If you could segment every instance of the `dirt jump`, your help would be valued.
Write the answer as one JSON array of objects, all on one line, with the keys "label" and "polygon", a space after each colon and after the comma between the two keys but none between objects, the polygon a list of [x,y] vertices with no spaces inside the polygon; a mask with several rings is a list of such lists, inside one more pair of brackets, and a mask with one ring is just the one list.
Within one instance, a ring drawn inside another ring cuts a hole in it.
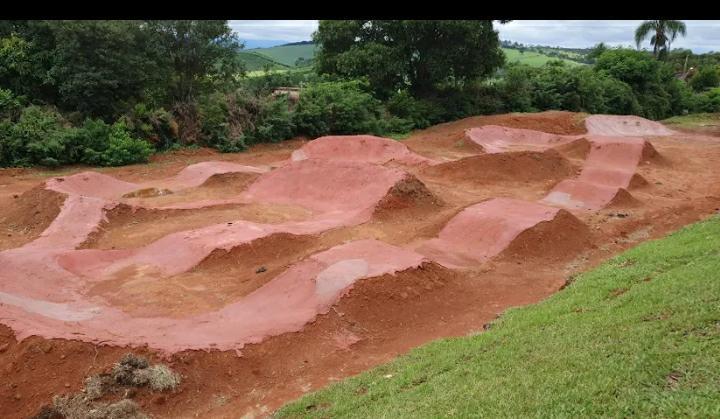
[{"label": "dirt jump", "polygon": [[402,142],[369,135],[325,137],[257,147],[246,153],[222,155],[206,151],[153,162],[150,166],[97,171],[72,168],[61,176],[28,169],[0,171],[0,268],[0,368],[8,384],[0,390],[2,417],[32,417],[56,395],[79,390],[88,374],[102,371],[130,350],[169,364],[184,377],[178,390],[161,396],[142,389],[133,396],[145,412],[160,417],[264,417],[292,398],[386,361],[432,339],[476,332],[507,308],[539,301],[561,288],[573,273],[586,269],[639,242],[657,237],[720,210],[720,188],[715,171],[720,165],[720,137],[670,131],[662,124],[636,117],[548,112],[475,117],[418,131]]}]

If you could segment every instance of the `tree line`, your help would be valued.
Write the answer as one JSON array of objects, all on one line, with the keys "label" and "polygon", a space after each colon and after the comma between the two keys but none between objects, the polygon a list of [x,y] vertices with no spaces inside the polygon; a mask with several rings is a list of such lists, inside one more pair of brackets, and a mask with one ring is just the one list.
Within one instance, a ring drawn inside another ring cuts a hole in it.
[{"label": "tree line", "polygon": [[[309,65],[314,71],[270,73],[260,77],[247,77],[239,52],[243,47],[225,21],[188,20],[122,21],[0,21],[0,166],[60,165],[64,164],[119,165],[146,161],[153,153],[183,147],[208,146],[224,152],[241,151],[255,143],[280,141],[297,136],[366,133],[390,135],[477,114],[554,109],[599,113],[636,114],[657,120],[686,112],[714,112],[720,110],[717,64],[703,64],[699,71],[684,79],[676,77],[678,56],[673,50],[657,58],[648,52],[599,46],[592,51],[593,65],[571,68],[556,60],[538,68],[506,63],[495,26],[504,22],[456,20],[365,20],[321,21],[313,39],[319,51]],[[273,91],[279,86],[302,86],[299,102],[293,103]]]}]

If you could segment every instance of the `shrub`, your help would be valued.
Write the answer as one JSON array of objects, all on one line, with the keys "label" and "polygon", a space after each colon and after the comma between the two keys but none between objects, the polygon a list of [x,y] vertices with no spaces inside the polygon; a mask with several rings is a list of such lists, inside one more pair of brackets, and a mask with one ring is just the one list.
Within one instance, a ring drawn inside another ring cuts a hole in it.
[{"label": "shrub", "polygon": [[0,161],[5,166],[24,166],[33,165],[56,166],[67,162],[64,144],[65,139],[64,126],[65,122],[60,114],[53,110],[46,109],[36,106],[30,106],[22,110],[17,123],[6,121],[0,129],[0,148],[1,152]]},{"label": "shrub", "polygon": [[81,128],[70,129],[66,132],[65,139],[65,152],[69,162],[79,162],[91,165],[103,165],[102,156],[102,151],[106,149],[111,130],[111,126],[100,120],[86,119]]},{"label": "shrub", "polygon": [[129,113],[123,116],[120,120],[124,122],[134,137],[140,138],[149,141],[157,150],[166,150],[171,148],[179,141],[178,130],[178,125],[172,114],[161,107],[157,108],[150,108],[146,103],[137,103]]},{"label": "shrub", "polygon": [[720,85],[720,74],[715,66],[703,66],[690,80],[690,85],[695,91],[700,92]]},{"label": "shrub", "polygon": [[293,137],[295,130],[295,125],[293,121],[292,114],[289,109],[289,102],[287,96],[275,97],[267,97],[261,103],[260,111],[256,122],[254,131],[250,136],[253,143],[264,142],[278,142]]},{"label": "shrub", "polygon": [[115,122],[112,126],[110,131],[106,148],[100,153],[99,160],[101,165],[108,166],[118,166],[137,163],[147,162],[149,157],[154,150],[151,144],[143,140],[132,138],[125,124],[121,122]]},{"label": "shrub", "polygon": [[431,125],[430,119],[432,118],[431,113],[432,105],[428,102],[424,102],[414,98],[408,91],[401,91],[390,97],[386,104],[386,108],[391,116],[388,125],[388,131],[395,132],[406,132],[413,128],[425,128]]},{"label": "shrub", "polygon": [[10,90],[0,88],[0,119],[9,119],[13,120],[17,118],[22,108],[22,104],[20,99],[15,96]]},{"label": "shrub", "polygon": [[380,102],[371,95],[367,83],[355,80],[356,81],[323,82],[310,85],[302,91],[294,116],[294,122],[299,133],[315,137],[330,134],[382,134],[383,128],[383,109]]},{"label": "shrub", "polygon": [[246,101],[236,95],[232,96],[219,92],[201,98],[198,104],[198,110],[202,143],[206,145],[217,149],[225,153],[245,150],[247,146],[243,132],[247,122],[254,118],[250,114],[255,113],[254,104]]}]

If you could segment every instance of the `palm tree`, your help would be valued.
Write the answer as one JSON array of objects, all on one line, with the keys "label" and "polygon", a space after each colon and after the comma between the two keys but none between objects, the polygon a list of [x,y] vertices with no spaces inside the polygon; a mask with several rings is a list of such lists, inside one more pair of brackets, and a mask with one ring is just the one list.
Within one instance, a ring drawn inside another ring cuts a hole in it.
[{"label": "palm tree", "polygon": [[638,49],[641,43],[648,35],[653,34],[650,38],[650,42],[653,47],[653,53],[655,57],[666,55],[670,48],[670,44],[675,40],[678,34],[686,36],[686,25],[682,21],[674,20],[646,20],[636,30],[635,35],[635,39]]}]

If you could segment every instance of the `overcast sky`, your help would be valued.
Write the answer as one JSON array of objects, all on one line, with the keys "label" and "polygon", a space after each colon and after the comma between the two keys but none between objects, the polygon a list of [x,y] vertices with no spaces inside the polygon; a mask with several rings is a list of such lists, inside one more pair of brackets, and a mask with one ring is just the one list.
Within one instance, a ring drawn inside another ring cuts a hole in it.
[{"label": "overcast sky", "polygon": [[[613,46],[619,45],[634,46],[634,31],[641,21],[636,20],[517,20],[504,25],[496,24],[501,39],[529,44],[570,47],[590,47],[601,41]],[[317,20],[231,20],[230,25],[238,34],[241,40],[247,41],[248,47],[265,46],[287,42],[310,41],[312,32],[317,28]],[[720,20],[686,20],[687,30],[687,37],[678,39],[673,43],[673,47],[689,48],[696,52],[720,51]],[[649,48],[649,42],[644,45]]]}]

